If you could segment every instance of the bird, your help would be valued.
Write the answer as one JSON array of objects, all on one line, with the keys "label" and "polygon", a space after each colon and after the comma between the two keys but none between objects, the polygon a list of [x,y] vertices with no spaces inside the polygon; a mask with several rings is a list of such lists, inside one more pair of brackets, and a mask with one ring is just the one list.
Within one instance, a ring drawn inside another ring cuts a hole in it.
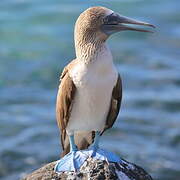
[{"label": "bird", "polygon": [[107,40],[111,35],[121,31],[127,30],[145,32],[151,32],[153,31],[130,26],[128,24],[142,25],[144,26],[155,27],[154,25],[144,22],[135,20],[119,14],[105,7],[98,6],[94,7],[91,7],[80,14],[75,24],[74,35],[76,58],[69,63],[64,69],[60,78],[60,83],[57,95],[56,110],[56,115],[57,123],[61,133],[61,142],[63,151],[60,157],[65,157],[68,153],[72,153],[71,157],[73,169],[76,169],[75,154],[79,150],[83,150],[91,146],[91,147],[95,153],[98,149],[100,136],[108,129],[112,127],[116,120],[120,109],[122,97],[122,82],[121,77],[113,61],[113,57],[107,44]]}]

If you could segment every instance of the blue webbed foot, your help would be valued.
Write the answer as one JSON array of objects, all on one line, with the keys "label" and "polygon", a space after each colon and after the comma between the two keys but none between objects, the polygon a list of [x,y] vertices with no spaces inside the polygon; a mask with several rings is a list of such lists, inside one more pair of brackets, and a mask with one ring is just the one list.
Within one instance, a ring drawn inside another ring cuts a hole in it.
[{"label": "blue webbed foot", "polygon": [[111,152],[107,151],[103,149],[97,148],[96,150],[93,146],[88,149],[89,150],[77,151],[72,151],[68,154],[58,161],[55,167],[55,172],[65,172],[74,171],[74,172],[78,171],[85,161],[90,157],[91,157],[94,159],[110,162],[121,162],[121,159],[115,154]]},{"label": "blue webbed foot", "polygon": [[94,142],[87,150],[79,151],[78,151],[76,146],[74,142],[74,135],[71,135],[70,138],[70,146],[71,150],[70,153],[69,153],[61,159],[59,160],[55,166],[55,172],[75,171],[75,172],[80,169],[81,165],[82,166],[86,159],[87,159],[90,157],[91,157],[98,160],[104,160],[108,162],[121,162],[121,160],[118,156],[113,153],[99,148],[99,144],[100,132],[96,132],[96,136]]},{"label": "blue webbed foot", "polygon": [[55,172],[60,172],[71,171],[75,171],[75,172],[80,169],[80,168],[85,161],[88,157],[88,155],[82,151],[72,151],[69,153],[57,162],[56,166],[55,167]]},{"label": "blue webbed foot", "polygon": [[99,160],[104,160],[108,162],[121,162],[121,159],[115,154],[111,152],[107,151],[103,149],[97,148],[98,149],[94,149],[92,146],[89,150],[92,158]]}]

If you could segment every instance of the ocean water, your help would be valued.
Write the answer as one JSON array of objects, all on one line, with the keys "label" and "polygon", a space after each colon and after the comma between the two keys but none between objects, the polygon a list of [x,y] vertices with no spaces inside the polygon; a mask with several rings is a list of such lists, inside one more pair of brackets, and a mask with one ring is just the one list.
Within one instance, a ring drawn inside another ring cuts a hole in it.
[{"label": "ocean water", "polygon": [[156,33],[152,34],[133,32],[121,32],[111,37],[108,42],[113,54],[116,66],[121,75],[123,82],[123,97],[121,110],[117,121],[112,129],[104,134],[101,141],[101,146],[111,151],[115,152],[123,158],[141,166],[149,172],[155,180],[180,180],[180,10],[180,0],[174,0],[95,0],[88,1],[76,0],[1,0],[0,5],[0,115],[0,179],[5,180],[16,180],[35,169],[40,167],[44,164],[58,159],[61,149],[59,141],[59,132],[56,124],[55,115],[55,105],[59,76],[63,68],[75,55],[74,51],[73,32],[74,24],[79,14],[87,8],[91,6],[99,5],[108,7],[124,15],[150,22],[157,26]]}]

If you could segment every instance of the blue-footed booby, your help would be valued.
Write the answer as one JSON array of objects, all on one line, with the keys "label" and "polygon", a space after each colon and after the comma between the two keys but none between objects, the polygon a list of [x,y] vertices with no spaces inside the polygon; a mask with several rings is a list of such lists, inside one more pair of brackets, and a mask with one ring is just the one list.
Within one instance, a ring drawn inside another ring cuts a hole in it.
[{"label": "blue-footed booby", "polygon": [[[77,170],[87,157],[87,153],[81,153],[77,150],[87,149],[91,144],[91,150],[93,151],[92,156],[95,156],[99,148],[99,138],[105,130],[112,127],[118,115],[121,103],[122,95],[122,84],[120,76],[113,62],[113,58],[111,52],[106,43],[109,36],[117,32],[128,30],[146,32],[151,32],[151,31],[126,25],[129,24],[141,25],[155,27],[148,23],[132,19],[121,15],[105,7],[91,7],[81,13],[76,22],[74,34],[76,58],[65,67],[60,78],[61,82],[59,88],[57,99],[56,110],[57,122],[61,132],[61,140],[63,152],[61,156],[67,155],[62,159],[60,160],[56,167],[56,171],[64,171],[68,160],[70,166],[69,170]],[[107,160],[113,161],[113,157],[107,157]]]}]

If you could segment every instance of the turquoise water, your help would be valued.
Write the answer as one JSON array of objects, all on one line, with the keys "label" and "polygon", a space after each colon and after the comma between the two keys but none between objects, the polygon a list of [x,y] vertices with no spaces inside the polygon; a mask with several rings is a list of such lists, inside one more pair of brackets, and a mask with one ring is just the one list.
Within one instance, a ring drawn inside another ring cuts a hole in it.
[{"label": "turquoise water", "polygon": [[143,0],[94,0],[89,1],[75,0],[38,0],[2,0],[0,3],[0,62],[0,179],[5,180],[15,180],[27,173],[41,166],[46,163],[57,159],[60,152],[59,137],[58,130],[55,119],[55,104],[59,75],[62,69],[74,56],[73,31],[74,24],[76,19],[81,12],[90,6],[99,5],[108,7],[124,15],[151,22],[157,26],[156,34],[146,34],[135,32],[124,32],[117,34],[110,38],[108,42],[113,54],[116,66],[122,76],[124,88],[122,107],[118,120],[111,131],[107,132],[102,139],[101,146],[117,153],[122,157],[143,167],[157,180],[180,180],[180,174],[180,71],[180,0],[153,0],[149,1]]}]

